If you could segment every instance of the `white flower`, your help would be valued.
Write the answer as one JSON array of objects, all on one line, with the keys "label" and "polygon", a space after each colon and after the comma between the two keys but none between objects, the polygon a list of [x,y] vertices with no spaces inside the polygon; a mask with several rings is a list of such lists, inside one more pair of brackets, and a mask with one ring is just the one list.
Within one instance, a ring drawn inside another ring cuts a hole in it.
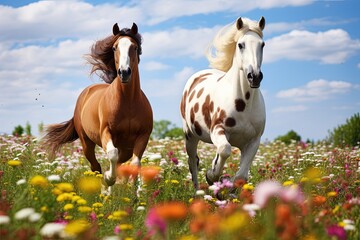
[{"label": "white flower", "polygon": [[56,181],[60,181],[61,179],[59,175],[51,175],[46,178],[51,182]]},{"label": "white flower", "polygon": [[196,193],[197,196],[201,196],[205,195],[205,191],[203,190],[197,190]]},{"label": "white flower", "polygon": [[32,222],[36,222],[40,220],[41,216],[41,214],[36,212],[32,214],[29,216],[29,221]]},{"label": "white flower", "polygon": [[119,240],[121,239],[117,236],[107,236],[102,239],[103,240]]},{"label": "white flower", "polygon": [[5,215],[0,215],[0,225],[3,225],[11,223],[10,222],[10,217]]},{"label": "white flower", "polygon": [[26,219],[32,214],[36,212],[35,211],[33,208],[24,208],[15,213],[15,219],[19,220]]},{"label": "white flower", "polygon": [[144,211],[145,209],[145,207],[143,206],[138,206],[137,209],[137,211]]},{"label": "white flower", "polygon": [[17,185],[21,185],[26,183],[26,180],[25,179],[21,179],[17,181],[16,184]]},{"label": "white flower", "polygon": [[213,198],[211,195],[204,195],[204,200],[211,201]]},{"label": "white flower", "polygon": [[247,211],[250,216],[253,217],[256,215],[256,211],[260,209],[260,206],[256,204],[244,204],[243,206],[243,210]]},{"label": "white flower", "polygon": [[63,231],[65,227],[65,225],[60,223],[47,223],[41,228],[40,233],[41,235],[45,237],[50,237],[60,236],[64,235]]}]

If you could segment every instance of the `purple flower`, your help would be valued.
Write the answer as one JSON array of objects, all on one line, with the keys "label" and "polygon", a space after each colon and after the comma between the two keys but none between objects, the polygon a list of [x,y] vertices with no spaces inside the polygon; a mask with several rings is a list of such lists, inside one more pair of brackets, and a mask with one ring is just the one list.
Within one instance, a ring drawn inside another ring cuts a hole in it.
[{"label": "purple flower", "polygon": [[172,157],[171,160],[175,165],[178,165],[179,162],[177,158],[176,157]]},{"label": "purple flower", "polygon": [[333,236],[337,237],[338,240],[346,240],[346,232],[344,228],[337,225],[332,225],[328,227],[327,227],[326,231],[329,236]]}]

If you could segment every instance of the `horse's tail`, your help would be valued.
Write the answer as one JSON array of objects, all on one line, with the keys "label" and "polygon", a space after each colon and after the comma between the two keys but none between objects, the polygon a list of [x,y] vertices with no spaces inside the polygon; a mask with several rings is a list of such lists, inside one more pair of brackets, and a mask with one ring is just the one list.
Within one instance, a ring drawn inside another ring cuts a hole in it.
[{"label": "horse's tail", "polygon": [[74,122],[74,118],[70,119],[70,120],[57,124],[48,125],[45,129],[45,135],[42,137],[41,142],[44,147],[53,157],[55,153],[56,153],[63,144],[72,142],[79,138],[78,134],[75,129]]}]

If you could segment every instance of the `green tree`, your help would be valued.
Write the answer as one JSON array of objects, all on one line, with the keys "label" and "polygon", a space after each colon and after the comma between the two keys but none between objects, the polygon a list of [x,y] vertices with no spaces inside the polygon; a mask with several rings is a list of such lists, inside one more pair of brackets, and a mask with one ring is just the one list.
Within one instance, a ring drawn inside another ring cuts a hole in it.
[{"label": "green tree", "polygon": [[181,128],[176,127],[176,125],[167,120],[162,120],[158,121],[154,121],[152,135],[151,133],[151,138],[154,139],[162,139],[166,137],[175,138],[182,136],[183,136],[183,134]]},{"label": "green tree", "polygon": [[20,125],[19,125],[15,127],[12,133],[12,135],[17,136],[21,136],[24,132],[24,128]]},{"label": "green tree", "polygon": [[328,141],[332,142],[333,143],[337,146],[355,146],[359,145],[360,139],[360,113],[356,113],[349,119],[347,119],[345,124],[339,126],[333,129],[333,131],[329,133]]},{"label": "green tree", "polygon": [[25,131],[26,135],[31,136],[32,135],[31,132],[31,126],[29,122],[27,122],[25,126]]},{"label": "green tree", "polygon": [[296,132],[292,130],[291,129],[288,133],[282,136],[278,136],[275,140],[279,140],[285,143],[286,144],[290,144],[292,140],[296,140],[294,141],[299,142],[301,141],[301,136],[296,133]]}]

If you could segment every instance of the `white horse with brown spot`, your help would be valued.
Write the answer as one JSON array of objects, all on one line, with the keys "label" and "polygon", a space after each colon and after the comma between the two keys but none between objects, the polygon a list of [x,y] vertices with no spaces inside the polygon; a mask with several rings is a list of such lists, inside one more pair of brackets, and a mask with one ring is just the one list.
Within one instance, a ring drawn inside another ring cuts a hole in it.
[{"label": "white horse with brown spot", "polygon": [[189,157],[188,161],[195,189],[198,189],[198,172],[199,158],[197,154],[197,146],[199,141],[212,143],[217,147],[216,155],[212,163],[212,167],[206,173],[207,183],[212,184],[220,179],[226,159],[231,155],[231,146],[238,147],[241,151],[241,159],[239,168],[232,180],[247,179],[250,166],[258,149],[265,125],[265,104],[259,87],[263,76],[261,70],[264,42],[262,38],[262,32],[265,26],[265,20],[263,16],[258,22],[244,18],[240,18],[234,23],[223,28],[215,37],[207,55],[210,65],[213,69],[204,70],[196,73],[188,80],[184,90],[180,108],[183,121],[183,128],[186,139],[186,150]]}]

